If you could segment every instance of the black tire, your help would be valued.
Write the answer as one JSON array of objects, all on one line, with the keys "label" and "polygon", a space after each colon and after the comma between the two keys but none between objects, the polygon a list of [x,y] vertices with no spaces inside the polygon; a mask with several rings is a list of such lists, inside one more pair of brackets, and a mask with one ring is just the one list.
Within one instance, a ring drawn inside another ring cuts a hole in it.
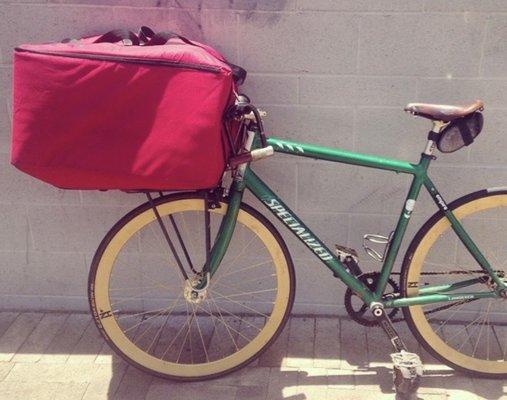
[{"label": "black tire", "polygon": [[[507,378],[507,373],[499,373],[480,371],[463,365],[459,365],[449,359],[443,354],[435,350],[434,346],[429,342],[427,336],[421,333],[416,324],[412,310],[413,307],[404,307],[403,310],[404,317],[411,331],[419,342],[428,353],[445,364],[456,370],[479,377],[505,379]],[[431,217],[426,222],[420,229],[412,240],[405,255],[401,271],[400,285],[402,298],[408,296],[410,291],[408,286],[410,269],[419,245],[423,240],[431,229],[441,220],[445,217],[443,211],[438,211]],[[503,200],[507,194],[507,188],[496,188],[482,190],[468,194],[448,204],[449,209],[453,212],[462,206],[479,200],[496,196],[502,196]]]},{"label": "black tire", "polygon": [[[115,236],[121,231],[124,226],[138,216],[151,209],[151,205],[147,202],[132,210],[118,221],[110,230],[103,239],[96,252],[92,262],[89,274],[88,289],[89,304],[96,325],[104,339],[113,350],[127,362],[146,372],[163,378],[184,381],[196,381],[216,378],[227,374],[239,369],[248,364],[261,355],[273,343],[283,330],[291,312],[295,295],[295,273],[293,263],[288,249],[281,235],[269,220],[259,212],[245,203],[241,204],[240,209],[264,225],[280,247],[287,265],[288,279],[288,300],[280,322],[274,333],[270,336],[269,340],[250,357],[242,362],[227,369],[216,373],[199,376],[182,376],[164,373],[146,367],[128,356],[117,346],[104,327],[100,315],[100,311],[96,303],[96,277],[100,261],[106,249]],[[197,193],[177,193],[157,198],[154,202],[157,207],[165,204],[182,200],[195,199],[204,200],[203,196]],[[221,203],[228,203],[228,199],[224,199]]]}]

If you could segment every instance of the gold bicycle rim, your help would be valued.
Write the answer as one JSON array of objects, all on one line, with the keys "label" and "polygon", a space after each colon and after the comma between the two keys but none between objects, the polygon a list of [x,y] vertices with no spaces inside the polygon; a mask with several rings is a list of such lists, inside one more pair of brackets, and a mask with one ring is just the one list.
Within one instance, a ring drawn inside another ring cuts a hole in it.
[{"label": "gold bicycle rim", "polygon": [[[162,360],[148,354],[137,347],[123,332],[114,318],[107,318],[100,321],[104,330],[112,341],[120,350],[127,357],[143,367],[161,374],[188,378],[209,376],[226,371],[239,365],[248,360],[264,347],[276,332],[283,320],[290,296],[290,279],[288,265],[281,247],[271,232],[257,219],[243,210],[239,210],[238,221],[255,233],[269,251],[276,269],[277,283],[278,288],[272,313],[263,328],[253,340],[238,351],[222,359],[200,364],[180,364]],[[96,309],[111,310],[110,301],[108,291],[111,272],[115,261],[121,249],[132,236],[145,226],[155,220],[154,212],[149,209],[131,220],[121,228],[108,244],[102,255],[96,272],[95,283],[95,301]],[[158,205],[157,209],[162,217],[174,213],[188,211],[204,211],[203,201],[199,199],[184,199],[172,201]],[[222,203],[222,207],[209,211],[219,214],[225,214],[228,205]]]},{"label": "gold bicycle rim", "polygon": [[[500,362],[493,360],[486,360],[474,358],[461,353],[445,343],[434,331],[428,321],[421,306],[410,306],[409,311],[413,321],[419,333],[426,341],[433,350],[454,364],[466,369],[484,373],[503,374],[507,374],[507,361]],[[415,250],[409,269],[407,278],[407,282],[418,282],[423,265],[425,259],[429,250],[440,236],[445,231],[451,227],[449,221],[444,217],[435,223],[422,239]],[[477,199],[469,202],[457,208],[453,212],[458,219],[463,218],[474,213],[489,209],[496,207],[507,207],[507,195],[497,195]],[[407,288],[407,296],[418,296],[418,288]]]}]

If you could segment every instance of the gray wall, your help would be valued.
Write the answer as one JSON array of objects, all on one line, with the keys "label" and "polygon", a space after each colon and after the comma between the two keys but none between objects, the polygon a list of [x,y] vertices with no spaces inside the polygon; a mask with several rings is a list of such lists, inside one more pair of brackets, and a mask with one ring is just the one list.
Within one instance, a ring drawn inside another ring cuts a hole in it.
[{"label": "gray wall", "polygon": [[[104,32],[115,27],[136,28],[144,23],[161,30],[172,29],[212,44],[250,72],[244,90],[270,115],[265,122],[269,133],[292,139],[416,161],[424,143],[429,122],[403,114],[402,106],[411,101],[464,103],[481,97],[486,103],[484,134],[471,147],[450,155],[442,155],[430,170],[445,197],[449,199],[476,189],[507,184],[507,66],[507,1],[499,0],[427,0],[289,0],[285,1],[221,0],[145,0],[81,0],[0,2],[0,160],[0,309],[86,309],[86,273],[95,249],[111,224],[144,199],[140,195],[57,190],[24,175],[9,165],[11,97],[11,56],[14,45],[27,42],[41,42]],[[407,178],[389,173],[277,156],[254,167],[331,247],[337,242],[359,248],[363,233],[388,233],[395,222],[409,182]],[[296,311],[339,313],[343,287],[296,241],[288,236],[297,268],[298,286]],[[434,208],[426,194],[417,205],[410,237]],[[364,268],[377,267],[362,254]]]}]

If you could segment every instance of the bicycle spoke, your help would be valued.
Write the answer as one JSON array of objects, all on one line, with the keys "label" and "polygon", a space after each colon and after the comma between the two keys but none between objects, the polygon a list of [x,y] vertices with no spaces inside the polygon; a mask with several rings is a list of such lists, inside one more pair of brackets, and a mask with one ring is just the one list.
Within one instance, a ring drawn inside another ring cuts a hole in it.
[{"label": "bicycle spoke", "polygon": [[506,360],[507,358],[507,328],[503,327],[500,328],[504,331],[504,337],[505,337],[503,345],[503,359]]},{"label": "bicycle spoke", "polygon": [[[438,327],[435,331],[436,334],[455,314],[463,308],[466,303],[467,305],[467,303],[463,301],[460,306],[455,309],[454,310],[451,314],[444,322],[440,324],[439,329]],[[445,309],[447,310],[451,309],[449,308],[450,309]]]},{"label": "bicycle spoke", "polygon": [[[125,333],[131,330],[135,327],[140,325],[147,321],[157,317],[164,313],[163,312],[163,311],[168,310],[169,313],[173,312],[172,311],[178,303],[181,296],[181,294],[174,302],[173,304],[160,312],[146,319],[141,319],[143,320],[139,323],[123,331],[123,333]],[[143,335],[141,336],[144,336],[144,332]]]},{"label": "bicycle spoke", "polygon": [[140,294],[130,298],[115,302],[111,302],[111,307],[116,306],[120,304],[124,304],[126,302],[141,298],[142,297],[147,293],[151,293],[152,292],[156,289],[168,289],[168,287],[159,283],[155,283],[155,285],[153,285],[153,289],[151,289],[147,291],[145,291]]},{"label": "bicycle spoke", "polygon": [[[242,285],[253,282],[265,282],[267,278],[276,277],[276,274],[272,273],[271,274],[253,278],[251,279],[245,280],[241,280],[238,284]],[[214,286],[213,285],[213,284],[217,284],[217,282],[212,280],[210,284],[210,287]],[[218,282],[219,284],[223,285],[222,283]]]},{"label": "bicycle spoke", "polygon": [[137,300],[143,297],[148,293],[150,293],[154,291],[155,289],[159,289],[160,288],[155,288],[150,290],[142,292],[142,293],[133,297],[130,297],[126,299],[121,300],[114,302],[111,303],[111,308],[116,307],[121,304],[123,304],[130,301]]},{"label": "bicycle spoke", "polygon": [[[177,356],[176,362],[180,362],[179,361],[183,350],[188,337],[189,340],[190,348],[190,357],[192,362],[192,345],[190,333],[191,328],[193,321],[195,317],[195,313],[191,313],[190,315],[190,319],[188,324],[188,328],[184,338],[182,344],[178,353],[178,358]],[[187,313],[188,311],[188,305],[187,307]]]},{"label": "bicycle spoke", "polygon": [[[215,283],[219,281],[221,279],[226,276],[228,276],[256,268],[260,266],[264,265],[268,263],[272,263],[272,260],[268,260],[255,264],[251,265],[247,267],[236,270],[233,271],[225,274],[220,274],[215,281]],[[233,264],[228,264],[223,267],[229,267]],[[219,270],[220,272],[220,267]]]},{"label": "bicycle spoke", "polygon": [[[182,262],[192,284],[200,277],[195,271],[205,265],[205,242],[211,245],[227,207],[212,210],[206,219],[203,208],[203,199],[192,194],[187,198],[182,195],[174,195],[174,200],[165,202],[165,197],[152,202],[157,208],[139,208],[115,235],[113,244],[127,240],[119,249],[106,247],[100,256],[95,279],[103,279],[95,285],[96,306],[103,308],[105,303],[114,306],[113,316],[103,328],[116,349],[126,360],[169,377],[179,377],[186,370],[185,377],[203,377],[220,374],[238,366],[242,359],[253,359],[280,330],[292,298],[292,264],[288,258],[276,251],[283,244],[256,212],[242,209],[222,265],[207,287],[196,295],[179,273],[177,261]],[[202,220],[205,219],[211,233],[206,237]],[[271,316],[276,300],[280,311]],[[125,335],[131,343],[125,345]],[[108,257],[112,249],[115,257]],[[280,280],[280,274],[288,279]]]},{"label": "bicycle spoke", "polygon": [[[198,318],[196,318],[196,323],[198,331],[201,341],[204,353],[205,353],[206,361],[209,362],[209,359],[208,354],[206,348],[206,344],[205,346],[204,340],[201,329],[199,323]],[[194,312],[195,314],[195,309]]]},{"label": "bicycle spoke", "polygon": [[[469,337],[467,331],[462,329],[464,326],[457,324],[447,324],[442,331],[442,332],[445,343],[451,345],[455,342],[455,345],[461,345],[464,350],[468,352],[472,351],[473,347]],[[464,335],[462,334],[466,334],[464,338],[460,337]]]},{"label": "bicycle spoke", "polygon": [[182,344],[178,353],[178,355],[175,361],[176,361],[177,364],[180,361],[181,355],[189,334],[192,321],[192,317],[190,317],[190,321],[189,321],[187,333],[185,335],[183,339]]},{"label": "bicycle spoke", "polygon": [[[240,325],[240,332],[242,333],[238,338],[238,344],[242,347],[246,346],[249,343],[256,337],[257,337],[264,327],[266,322],[266,319],[262,317],[255,317],[251,316],[253,317],[248,317],[242,318]],[[248,336],[248,340],[243,339]]]},{"label": "bicycle spoke", "polygon": [[[226,328],[229,335],[233,344],[236,349],[236,351],[239,350],[239,349],[235,340],[234,339],[233,335],[231,334],[230,330],[235,330],[227,324],[226,324],[220,309],[210,294],[209,296],[211,301],[212,301],[220,317],[220,319]],[[236,333],[240,333],[238,332],[236,331]]]},{"label": "bicycle spoke", "polygon": [[[210,337],[208,349],[208,354],[211,360],[221,359],[236,351],[236,344],[235,337],[239,336],[239,326],[235,327],[238,323],[235,319],[223,316],[220,318],[220,314],[216,311],[210,312],[203,307],[202,311],[208,315],[213,323],[214,328],[213,335]],[[211,311],[212,309],[212,302],[207,299],[206,303]],[[200,308],[204,304],[202,303],[196,307]]]},{"label": "bicycle spoke", "polygon": [[253,312],[264,317],[269,318],[269,316],[254,309],[245,305],[242,303],[232,300],[227,296],[225,296],[219,293],[219,292],[211,291],[216,294],[221,298],[223,298],[233,303],[241,306],[248,310]]},{"label": "bicycle spoke", "polygon": [[188,311],[188,305],[185,301],[186,311],[186,317],[184,322],[179,329],[176,334],[171,341],[166,347],[166,349],[161,356],[162,361],[163,360],[173,345],[179,337],[180,333],[184,330],[188,322],[190,317]]},{"label": "bicycle spoke", "polygon": [[[480,316],[476,318],[466,325],[458,332],[452,337],[449,340],[449,341],[459,334],[464,331],[467,331],[467,328],[472,325],[481,318],[481,315],[478,315]],[[470,335],[469,336],[470,338]]]},{"label": "bicycle spoke", "polygon": [[118,288],[109,288],[110,293],[111,292],[114,292],[122,290],[127,290],[140,289],[144,289],[153,288],[156,286],[157,286],[157,288],[163,287],[164,288],[169,288],[165,286],[160,284],[155,284],[157,285],[136,287]]},{"label": "bicycle spoke", "polygon": [[138,316],[146,315],[148,314],[157,313],[162,310],[166,310],[167,308],[168,307],[163,307],[163,308],[151,310],[146,311],[133,314],[127,314],[122,316],[116,317],[117,321],[127,318],[132,318]]},{"label": "bicycle spoke", "polygon": [[252,236],[252,237],[249,241],[235,258],[228,264],[228,268],[224,268],[224,272],[231,268],[232,265],[235,265],[236,261],[242,257],[243,255],[249,247],[253,242],[256,237],[257,236]]},{"label": "bicycle spoke", "polygon": [[[269,292],[276,292],[277,290],[277,288],[269,288],[271,289],[266,289],[253,291],[247,292],[238,293],[228,294],[227,296],[228,298],[233,297],[238,297],[247,295],[252,294],[264,293]],[[219,292],[214,291],[217,293]]]},{"label": "bicycle spoke", "polygon": [[[239,288],[234,285],[228,284],[229,285],[225,285],[224,283],[218,283],[219,286],[229,289],[232,289],[236,291],[237,293],[239,290]],[[262,298],[254,294],[251,294],[251,297],[257,299],[262,302],[274,304],[274,301],[270,302],[269,302],[264,298]],[[211,289],[215,287],[210,285],[210,290],[213,290]]]},{"label": "bicycle spoke", "polygon": [[505,338],[503,348],[503,358],[505,361],[507,357],[507,329],[503,328],[504,331]]},{"label": "bicycle spoke", "polygon": [[146,352],[150,352],[151,347],[155,344],[155,348],[158,346],[160,338],[169,320],[169,317],[171,313],[168,313],[166,316],[164,323],[162,324],[157,332],[154,336],[153,339],[150,344],[146,350]]},{"label": "bicycle spoke", "polygon": [[472,356],[475,356],[479,342],[480,338],[481,338],[482,334],[485,324],[486,320],[489,318],[489,314],[492,302],[492,300],[489,300],[485,316],[484,317],[483,322],[480,329],[475,346],[473,351]]},{"label": "bicycle spoke", "polygon": [[[263,330],[259,328],[247,321],[246,318],[242,318],[236,314],[235,314],[224,308],[222,308],[222,311],[234,318],[243,323],[243,322],[247,325],[252,328],[254,328],[259,332]],[[240,334],[239,330],[238,333],[239,334]]]}]

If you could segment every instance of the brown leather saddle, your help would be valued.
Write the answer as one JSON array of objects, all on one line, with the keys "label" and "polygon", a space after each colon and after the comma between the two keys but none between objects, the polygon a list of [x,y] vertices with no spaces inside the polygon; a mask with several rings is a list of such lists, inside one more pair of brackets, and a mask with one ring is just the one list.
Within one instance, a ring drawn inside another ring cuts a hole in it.
[{"label": "brown leather saddle", "polygon": [[433,120],[449,122],[455,119],[460,118],[478,111],[482,111],[484,108],[484,103],[480,100],[476,100],[475,102],[464,106],[444,105],[420,103],[410,103],[403,109],[406,111],[416,116],[419,116]]}]

